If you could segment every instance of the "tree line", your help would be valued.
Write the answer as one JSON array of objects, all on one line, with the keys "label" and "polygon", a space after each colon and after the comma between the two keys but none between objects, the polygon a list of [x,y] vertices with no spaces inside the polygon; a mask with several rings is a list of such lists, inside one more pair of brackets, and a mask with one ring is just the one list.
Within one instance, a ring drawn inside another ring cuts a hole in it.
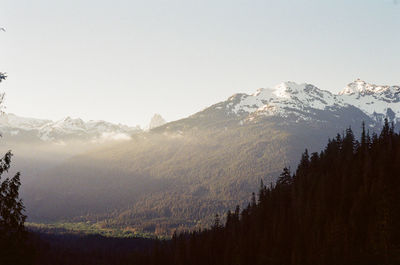
[{"label": "tree line", "polygon": [[350,128],[330,140],[322,152],[309,154],[306,149],[297,168],[292,174],[286,167],[275,184],[265,185],[261,182],[257,199],[254,193],[252,199],[246,208],[240,211],[238,207],[232,212],[228,212],[225,225],[221,226],[220,220],[217,215],[213,228],[207,230],[175,234],[171,241],[158,244],[152,253],[150,264],[209,264],[314,264],[400,264],[400,135],[394,132],[393,126],[386,121],[380,134],[369,134],[364,127],[358,142]]}]

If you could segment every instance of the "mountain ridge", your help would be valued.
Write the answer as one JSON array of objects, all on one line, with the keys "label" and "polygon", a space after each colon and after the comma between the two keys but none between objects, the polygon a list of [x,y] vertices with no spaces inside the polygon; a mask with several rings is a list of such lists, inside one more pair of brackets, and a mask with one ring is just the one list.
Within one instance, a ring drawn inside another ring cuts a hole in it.
[{"label": "mountain ridge", "polygon": [[[310,119],[307,114],[313,110],[331,110],[352,105],[357,108],[376,121],[382,122],[384,117],[388,117],[390,121],[397,123],[400,118],[400,86],[377,85],[368,83],[358,78],[344,87],[340,92],[336,93],[321,89],[311,84],[305,83],[299,84],[291,81],[283,82],[272,88],[260,88],[252,94],[238,93],[231,96],[226,100],[215,104],[205,109],[225,110],[230,115],[244,116],[243,122],[255,120],[258,116],[280,116],[284,118],[293,115],[297,116],[298,121]],[[43,141],[55,141],[67,137],[75,135],[93,140],[97,139],[129,139],[130,134],[142,131],[139,126],[132,127],[127,125],[111,123],[101,120],[94,120],[84,121],[79,118],[66,117],[56,121],[45,119],[40,119],[21,117],[11,113],[0,115],[0,130],[4,133],[8,133],[12,136],[18,134],[18,130],[31,131],[36,131],[38,138]],[[160,114],[155,114],[149,124],[149,130],[167,124]]]},{"label": "mountain ridge", "polygon": [[90,120],[86,122],[79,118],[66,117],[60,120],[54,121],[47,119],[40,119],[21,117],[11,113],[5,113],[0,116],[0,131],[4,134],[11,136],[16,136],[19,134],[29,133],[34,137],[41,141],[48,142],[54,141],[57,142],[68,140],[104,141],[113,140],[129,140],[131,134],[141,131],[140,126],[132,127],[121,124],[116,124],[100,120]]},{"label": "mountain ridge", "polygon": [[[308,118],[304,113],[310,112],[314,109],[322,110],[331,109],[335,109],[351,105],[358,108],[373,119],[381,123],[386,116],[392,121],[396,123],[400,118],[400,86],[378,86],[358,79],[348,85],[336,95],[327,90],[323,90],[311,84],[304,83],[300,84],[293,82],[284,82],[272,88],[261,88],[252,94],[236,94],[228,98],[229,103],[224,108],[231,113],[238,114],[251,115],[250,120],[260,115],[271,116],[275,115],[284,117],[290,114],[294,114],[298,116],[299,120],[304,120]],[[223,109],[222,105],[216,108]]]},{"label": "mountain ridge", "polygon": [[[133,227],[147,231],[170,231],[180,227],[191,228],[208,226],[217,212],[222,214],[231,209],[239,202],[246,202],[250,193],[256,190],[261,179],[266,183],[273,183],[280,170],[286,166],[296,167],[301,152],[306,148],[311,152],[319,152],[329,138],[336,137],[332,133],[344,131],[351,125],[356,135],[360,135],[362,121],[371,132],[380,130],[381,122],[375,117],[351,104],[338,100],[336,95],[307,84],[285,83],[273,90],[260,90],[253,95],[237,94],[183,119],[167,123],[154,129],[133,134],[131,140],[89,150],[73,157],[40,175],[32,185],[24,188],[24,195],[30,218],[37,221],[50,221],[65,220],[97,222],[101,226]],[[267,107],[276,107],[267,113]]]}]

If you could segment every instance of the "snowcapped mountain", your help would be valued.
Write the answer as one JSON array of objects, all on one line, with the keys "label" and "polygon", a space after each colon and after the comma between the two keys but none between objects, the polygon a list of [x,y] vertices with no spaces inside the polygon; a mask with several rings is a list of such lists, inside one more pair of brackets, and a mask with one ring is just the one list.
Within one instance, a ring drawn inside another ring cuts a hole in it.
[{"label": "snowcapped mountain", "polygon": [[[359,79],[349,84],[337,94],[320,89],[313,85],[304,83],[284,82],[272,88],[260,88],[253,94],[236,94],[224,101],[211,106],[206,112],[200,112],[193,116],[210,114],[217,124],[216,113],[222,113],[222,121],[226,115],[239,119],[240,123],[257,121],[266,117],[278,117],[289,123],[293,121],[297,123],[306,122],[325,122],[335,117],[340,120],[351,119],[365,119],[365,115],[379,126],[385,117],[397,124],[400,120],[400,86],[381,86],[367,83]],[[103,142],[109,140],[116,140],[131,139],[130,135],[142,130],[138,127],[129,127],[125,125],[111,123],[103,121],[85,121],[68,117],[58,121],[20,117],[13,114],[2,114],[0,118],[0,132],[18,139],[37,140],[47,142],[60,142],[70,140],[82,140],[94,142]],[[149,124],[150,129],[163,125],[166,121],[156,113]]]},{"label": "snowcapped mountain", "polygon": [[79,118],[75,119],[68,117],[58,121],[54,121],[43,119],[39,119],[20,117],[13,114],[4,114],[0,116],[0,132],[4,135],[19,138],[27,138],[31,140],[37,140],[47,142],[60,142],[68,140],[79,140],[97,142],[97,141],[102,142],[110,140],[119,140],[130,139],[131,134],[141,131],[139,127],[131,127],[120,124],[115,124],[103,121],[95,121],[91,120],[86,122]]},{"label": "snowcapped mountain", "polygon": [[226,101],[212,106],[217,109],[224,110],[229,114],[244,116],[244,121],[251,121],[260,117],[271,116],[276,116],[284,118],[294,118],[296,122],[303,121],[316,121],[321,111],[337,111],[342,108],[354,107],[360,110],[373,120],[380,123],[386,117],[391,121],[396,122],[400,120],[400,86],[379,86],[367,83],[359,79],[347,85],[339,94],[334,94],[328,91],[320,89],[310,84],[299,84],[292,82],[285,82],[278,85],[273,88],[259,88],[256,93],[250,95],[246,94],[235,94]]},{"label": "snowcapped mountain", "polygon": [[287,118],[292,115],[296,116],[300,120],[307,120],[311,118],[309,114],[315,110],[324,110],[330,108],[336,108],[344,104],[334,95],[328,91],[321,90],[314,86],[309,84],[299,84],[292,82],[284,82],[271,89],[265,89],[261,88],[257,90],[257,92],[251,95],[241,94],[232,96],[229,100],[232,101],[227,106],[227,107],[231,113],[240,114],[249,114],[248,119],[251,120],[261,115],[266,116],[279,116],[285,118]]},{"label": "snowcapped mountain", "polygon": [[357,79],[357,80],[347,85],[338,95],[342,101],[347,104],[355,106],[374,119],[381,122],[386,116],[391,121],[398,122],[400,119],[400,86],[384,86],[369,84],[364,81]]}]

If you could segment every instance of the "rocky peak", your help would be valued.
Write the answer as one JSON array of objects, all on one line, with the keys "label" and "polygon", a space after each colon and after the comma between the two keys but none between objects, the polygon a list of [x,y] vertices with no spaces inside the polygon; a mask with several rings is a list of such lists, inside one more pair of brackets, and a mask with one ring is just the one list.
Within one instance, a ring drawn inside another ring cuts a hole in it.
[{"label": "rocky peak", "polygon": [[159,127],[165,124],[166,122],[164,118],[159,114],[154,114],[149,124],[149,129],[153,129],[157,127]]}]

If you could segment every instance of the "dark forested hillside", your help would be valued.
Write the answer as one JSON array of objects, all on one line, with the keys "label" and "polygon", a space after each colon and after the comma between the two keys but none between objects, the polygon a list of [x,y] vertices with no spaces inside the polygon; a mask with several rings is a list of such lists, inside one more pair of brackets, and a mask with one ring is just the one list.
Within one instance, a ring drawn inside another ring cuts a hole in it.
[{"label": "dark forested hillside", "polygon": [[309,154],[305,152],[296,171],[292,174],[285,168],[275,185],[267,185],[261,184],[258,199],[254,196],[247,208],[240,212],[238,208],[233,212],[229,212],[225,226],[221,226],[218,216],[212,229],[201,232],[194,232],[175,235],[172,240],[156,248],[151,262],[155,264],[376,264],[400,264],[400,135],[386,122],[380,135],[370,134],[363,130],[360,141],[356,141],[351,129],[331,140],[322,152]]}]

